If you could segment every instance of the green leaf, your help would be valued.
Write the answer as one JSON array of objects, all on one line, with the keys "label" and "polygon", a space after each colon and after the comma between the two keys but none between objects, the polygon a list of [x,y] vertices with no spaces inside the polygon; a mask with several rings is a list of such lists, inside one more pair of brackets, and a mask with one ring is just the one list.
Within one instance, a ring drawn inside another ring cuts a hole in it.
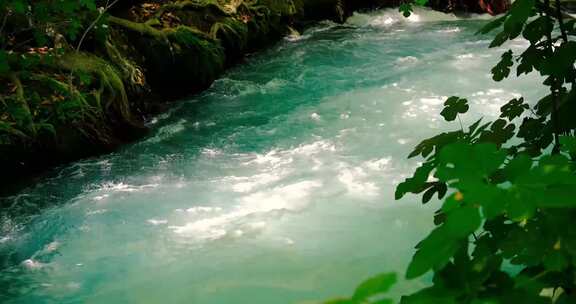
[{"label": "green leaf", "polygon": [[400,304],[454,304],[458,303],[454,294],[455,292],[451,290],[446,289],[440,286],[434,285],[434,286],[427,288],[421,290],[411,295],[402,297]]},{"label": "green leaf", "polygon": [[523,121],[518,132],[518,137],[525,139],[526,141],[530,141],[535,139],[542,135],[542,131],[545,127],[543,118],[535,118],[527,117],[523,119]]},{"label": "green leaf", "polygon": [[508,192],[505,200],[506,204],[506,209],[505,211],[508,218],[514,221],[519,222],[532,218],[534,216],[536,209],[536,204],[534,201],[533,191],[529,189],[525,189],[516,187],[511,187]]},{"label": "green leaf", "polygon": [[484,118],[481,118],[478,120],[469,127],[468,135],[472,136],[474,133],[478,128],[483,119]]},{"label": "green leaf", "polygon": [[78,2],[76,1],[60,1],[59,10],[66,15],[73,15],[75,12],[79,7]]},{"label": "green leaf", "polygon": [[509,36],[507,33],[508,32],[503,31],[495,36],[495,37],[489,46],[489,48],[492,48],[500,46],[506,42],[508,40]]},{"label": "green leaf", "polygon": [[533,163],[531,158],[524,154],[520,154],[513,159],[508,163],[504,169],[504,171],[508,180],[513,181],[529,172],[532,167]]},{"label": "green leaf", "polygon": [[561,271],[565,269],[569,264],[569,262],[567,258],[561,251],[557,250],[552,250],[551,252],[544,257],[543,263],[546,269],[550,271]]},{"label": "green leaf", "polygon": [[520,62],[517,67],[517,76],[520,76],[522,74],[527,74],[533,71],[534,69],[539,70],[542,64],[543,59],[546,58],[546,52],[542,49],[540,49],[533,45],[530,45],[520,56]]},{"label": "green leaf", "polygon": [[416,146],[414,150],[410,153],[409,158],[411,158],[420,155],[423,157],[428,157],[434,150],[438,151],[444,146],[451,143],[455,142],[463,135],[462,131],[456,131],[454,132],[442,133],[433,137],[424,140]]},{"label": "green leaf", "polygon": [[551,298],[547,297],[541,297],[537,292],[536,294],[527,292],[523,289],[521,290],[506,290],[502,292],[502,293],[498,295],[499,299],[498,303],[520,303],[541,304],[552,304]]},{"label": "green leaf", "polygon": [[399,7],[399,12],[401,12],[402,13],[404,17],[409,17],[411,14],[413,10],[411,5],[409,4],[411,3],[402,3]]},{"label": "green leaf", "polygon": [[482,220],[478,209],[470,206],[466,206],[457,208],[448,213],[445,221],[443,227],[445,227],[447,234],[456,239],[464,238],[470,235],[480,227]]},{"label": "green leaf", "polygon": [[509,76],[510,72],[510,69],[513,65],[513,60],[512,62],[513,54],[512,50],[509,50],[503,54],[499,63],[492,69],[493,79],[496,81],[500,81]]},{"label": "green leaf", "polygon": [[410,178],[405,179],[405,181],[399,184],[396,189],[395,196],[397,200],[401,198],[408,193],[419,193],[431,186],[427,184],[428,177],[433,169],[433,163],[427,162],[417,168],[413,176]]},{"label": "green leaf", "polygon": [[29,139],[27,135],[23,132],[15,128],[10,124],[6,122],[2,121],[0,121],[0,134],[3,132],[11,135],[14,136],[25,139]]},{"label": "green leaf", "polygon": [[41,131],[45,131],[49,133],[52,136],[56,137],[56,130],[52,124],[46,123],[38,123],[34,125],[36,129],[40,134]]},{"label": "green leaf", "polygon": [[576,153],[576,137],[572,136],[560,136],[560,143],[562,147],[563,151],[565,151],[571,153]]},{"label": "green leaf", "polygon": [[572,184],[570,185],[564,185],[550,186],[545,190],[540,192],[534,193],[534,199],[537,200],[537,206],[544,208],[572,208],[576,207],[576,185]]},{"label": "green leaf", "polygon": [[394,301],[390,299],[381,299],[371,303],[372,304],[394,304]]},{"label": "green leaf", "polygon": [[547,16],[542,16],[527,24],[523,32],[523,37],[528,40],[533,44],[534,44],[540,40],[548,33],[552,31],[553,25],[550,20]]},{"label": "green leaf", "polygon": [[423,195],[422,200],[423,204],[425,204],[429,202],[432,198],[435,193],[438,193],[438,199],[441,199],[446,194],[447,190],[447,186],[445,183],[439,182],[435,182]]},{"label": "green leaf", "polygon": [[437,191],[436,187],[432,186],[434,187],[429,188],[426,192],[425,191],[422,197],[422,203],[425,204],[429,202],[433,196]]},{"label": "green leaf", "polygon": [[16,13],[19,14],[24,14],[26,11],[26,2],[25,2],[21,0],[17,0],[12,2],[11,6]]},{"label": "green leaf", "polygon": [[469,138],[472,139],[476,139],[478,136],[482,136],[485,132],[485,131],[492,123],[490,122],[488,122],[479,127],[471,134],[469,134]]},{"label": "green leaf", "polygon": [[544,288],[548,285],[542,279],[537,276],[540,274],[534,274],[530,272],[526,273],[526,270],[517,275],[514,279],[515,283],[515,287],[520,290],[525,294],[540,294]]},{"label": "green leaf", "polygon": [[547,185],[556,185],[576,184],[576,176],[572,170],[570,160],[566,156],[559,154],[554,155],[547,155],[540,158],[538,165],[534,170],[535,174],[532,180],[535,183],[543,183]]},{"label": "green leaf", "polygon": [[93,11],[97,9],[96,4],[94,0],[79,0],[80,5],[81,5],[92,11]]},{"label": "green leaf", "polygon": [[572,19],[567,21],[566,20],[565,25],[568,34],[571,35],[576,35],[576,20]]},{"label": "green leaf", "polygon": [[365,281],[359,285],[356,289],[352,298],[353,301],[359,302],[367,300],[371,297],[388,292],[393,285],[397,282],[397,278],[395,273],[384,273],[371,278]]},{"label": "green leaf", "polygon": [[504,25],[504,29],[508,34],[511,40],[512,39],[518,36],[521,32],[524,25],[533,12],[535,4],[535,0],[517,0],[512,3],[511,8],[509,12],[509,16]]},{"label": "green leaf", "polygon": [[421,276],[433,268],[439,268],[446,264],[456,252],[460,246],[460,241],[451,237],[444,226],[440,226],[432,231],[419,245],[419,248],[413,257],[408,267],[406,278],[411,279]]},{"label": "green leaf", "polygon": [[557,208],[576,207],[576,176],[572,170],[571,163],[564,155],[558,154],[544,156],[539,159],[537,165],[529,171],[515,177],[514,184],[509,190],[510,193],[508,210],[510,217],[516,220],[520,220],[529,218],[533,215],[535,207],[544,208]]},{"label": "green leaf", "polygon": [[506,118],[510,121],[518,117],[520,117],[525,110],[529,109],[528,105],[524,103],[524,99],[522,98],[518,98],[520,99],[513,99],[511,100],[506,104],[501,107],[501,113],[500,117],[502,117]]},{"label": "green leaf", "polygon": [[67,32],[68,38],[69,36],[71,40],[76,40],[77,36],[79,33],[81,29],[82,25],[81,21],[76,19],[72,19],[70,23],[67,28]]},{"label": "green leaf", "polygon": [[452,121],[456,118],[459,113],[466,113],[469,109],[466,99],[463,99],[456,96],[451,96],[453,97],[448,98],[444,104],[444,108],[440,114],[445,118],[446,121]]},{"label": "green leaf", "polygon": [[494,144],[499,147],[510,139],[514,136],[515,125],[511,123],[509,125],[504,119],[498,119],[491,125],[490,130],[486,131],[487,132],[482,133],[479,139],[480,142],[489,142]]},{"label": "green leaf", "polygon": [[497,186],[486,182],[482,180],[464,180],[457,183],[457,185],[461,192],[461,199],[465,201],[482,207],[482,213],[485,218],[490,219],[500,215],[504,213],[506,205],[506,200],[505,191],[501,189]]},{"label": "green leaf", "polygon": [[565,294],[567,293],[562,293],[562,294],[558,296],[559,297],[555,300],[554,304],[570,304],[574,302],[574,300],[573,296],[569,295]]},{"label": "green leaf", "polygon": [[35,41],[37,45],[43,46],[48,44],[48,39],[45,32],[43,30],[37,29],[33,29],[33,33]]},{"label": "green leaf", "polygon": [[440,152],[438,156],[438,164],[436,176],[441,180],[446,182],[454,180],[482,181],[486,179],[501,166],[506,156],[506,151],[498,150],[495,144],[484,143],[472,145],[464,143],[456,143],[445,146]]},{"label": "green leaf", "polygon": [[541,71],[543,75],[550,75],[558,77],[562,77],[570,70],[574,69],[574,64],[576,60],[576,41],[569,41],[562,44],[559,48],[555,49],[553,55],[546,59],[543,63]]},{"label": "green leaf", "polygon": [[484,299],[474,299],[472,303],[470,304],[501,304],[501,302],[495,299],[486,299],[482,298]]}]

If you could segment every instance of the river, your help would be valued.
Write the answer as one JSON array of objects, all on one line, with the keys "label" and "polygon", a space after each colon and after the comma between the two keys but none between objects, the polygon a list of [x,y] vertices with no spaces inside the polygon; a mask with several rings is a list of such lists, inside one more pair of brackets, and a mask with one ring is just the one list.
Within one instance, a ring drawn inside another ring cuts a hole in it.
[{"label": "river", "polygon": [[[458,123],[445,123],[439,114],[444,100],[452,94],[470,98],[471,113],[461,117],[465,126],[481,116],[492,118],[498,115],[499,107],[509,99],[522,95],[532,102],[542,93],[536,75],[497,83],[491,81],[490,68],[496,64],[503,49],[488,50],[489,37],[473,35],[487,18],[460,19],[450,15],[420,9],[408,20],[392,9],[365,14],[356,14],[343,25],[324,22],[297,37],[289,37],[268,50],[254,55],[222,76],[204,93],[176,103],[170,111],[151,119],[152,135],[115,153],[56,168],[37,183],[2,202],[10,206],[0,211],[0,303],[139,303],[260,304],[309,303],[336,296],[350,294],[359,281],[379,272],[396,271],[402,277],[416,244],[432,228],[432,215],[438,201],[423,207],[415,195],[394,202],[394,186],[412,172],[418,161],[405,158],[420,140],[445,130],[461,128]],[[429,276],[420,280],[400,282],[390,293],[395,297],[427,285]],[[523,42],[513,42],[510,47],[518,49],[526,46]]]}]

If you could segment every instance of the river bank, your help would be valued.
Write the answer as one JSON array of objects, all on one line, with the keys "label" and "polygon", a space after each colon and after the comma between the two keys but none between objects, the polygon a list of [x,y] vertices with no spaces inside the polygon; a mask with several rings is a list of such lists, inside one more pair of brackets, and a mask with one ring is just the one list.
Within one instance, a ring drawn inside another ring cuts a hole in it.
[{"label": "river bank", "polygon": [[[244,303],[285,304],[321,302],[326,299],[352,293],[359,282],[380,272],[404,273],[417,243],[434,227],[431,219],[440,202],[432,201],[422,208],[419,197],[409,196],[403,201],[394,202],[394,186],[417,167],[416,159],[405,159],[416,143],[435,134],[459,129],[459,122],[447,123],[438,114],[447,95],[469,96],[470,112],[461,119],[466,127],[483,115],[487,121],[498,118],[500,105],[520,95],[529,100],[539,100],[543,93],[537,75],[495,83],[486,69],[500,60],[501,49],[488,49],[491,37],[475,35],[489,17],[461,18],[428,10],[417,10],[414,17],[406,19],[392,9],[354,15],[343,26],[325,21],[304,31],[298,39],[287,39],[251,56],[219,78],[208,90],[173,104],[168,112],[155,116],[150,135],[113,153],[78,161],[54,170],[51,178],[45,178],[2,202],[11,207],[0,211],[0,303],[199,303],[203,304]],[[420,289],[430,282],[425,280],[399,281],[390,297],[396,298]],[[513,51],[520,51],[525,45],[513,44]]]},{"label": "river bank", "polygon": [[[259,1],[145,1],[121,1],[96,17],[106,15],[102,22],[94,22],[92,31],[78,32],[76,39],[61,39],[58,35],[44,47],[38,44],[25,44],[8,51],[8,72],[0,75],[5,80],[0,87],[2,120],[0,138],[1,192],[10,192],[17,179],[38,173],[57,164],[112,151],[125,143],[141,137],[147,133],[146,121],[150,115],[165,110],[171,101],[206,89],[229,67],[242,61],[244,56],[272,44],[291,32],[295,34],[315,22],[323,19],[341,23],[356,10],[398,5],[396,1],[369,0],[359,1],[330,0],[290,1],[263,0]],[[482,11],[486,9],[474,1],[457,2],[432,1],[431,6],[437,10]],[[466,2],[474,4],[462,6]]]}]

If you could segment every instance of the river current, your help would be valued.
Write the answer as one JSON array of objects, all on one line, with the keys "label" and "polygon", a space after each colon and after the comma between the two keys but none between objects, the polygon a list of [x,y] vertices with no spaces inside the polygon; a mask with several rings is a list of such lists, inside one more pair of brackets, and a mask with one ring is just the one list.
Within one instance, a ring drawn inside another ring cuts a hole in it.
[{"label": "river current", "polygon": [[[221,77],[204,93],[175,103],[171,110],[150,120],[152,135],[115,153],[56,168],[36,184],[3,201],[9,207],[0,211],[0,303],[131,303],[268,304],[307,303],[351,293],[358,282],[376,273],[394,271],[402,277],[416,245],[432,227],[432,215],[438,201],[422,207],[416,195],[394,202],[394,187],[417,167],[418,159],[409,160],[405,157],[420,140],[445,130],[460,129],[459,123],[445,123],[439,114],[444,100],[451,94],[469,98],[472,113],[462,116],[462,124],[468,125],[480,117],[494,118],[505,101],[521,95],[533,103],[542,94],[537,76],[493,82],[490,73],[504,49],[487,49],[491,38],[473,34],[487,21],[482,16],[466,19],[420,9],[406,20],[395,9],[355,15],[342,25],[324,22],[296,37],[289,37],[268,50],[254,55]],[[430,278],[400,282],[390,293],[395,297],[425,286]],[[521,41],[507,45],[515,50],[526,46]]]}]

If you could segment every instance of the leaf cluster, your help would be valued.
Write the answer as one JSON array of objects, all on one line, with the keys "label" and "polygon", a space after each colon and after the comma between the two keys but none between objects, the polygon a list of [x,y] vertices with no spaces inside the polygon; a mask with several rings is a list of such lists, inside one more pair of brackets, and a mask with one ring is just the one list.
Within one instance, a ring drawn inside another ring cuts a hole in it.
[{"label": "leaf cluster", "polygon": [[[442,203],[434,217],[435,228],[416,247],[416,251],[406,273],[406,279],[413,279],[433,271],[433,282],[431,286],[401,299],[402,304],[427,303],[576,303],[576,231],[571,227],[576,221],[576,123],[575,62],[576,58],[575,21],[566,19],[559,1],[552,3],[547,0],[516,0],[509,11],[480,29],[479,34],[486,34],[499,29],[489,47],[500,47],[509,40],[524,39],[530,44],[519,55],[510,50],[505,51],[492,71],[493,79],[500,82],[516,71],[516,77],[535,72],[544,78],[542,85],[549,93],[541,100],[527,101],[522,98],[512,99],[501,107],[499,118],[485,123],[482,118],[467,128],[439,134],[422,141],[408,157],[423,157],[423,162],[411,176],[398,185],[395,195],[398,200],[409,193],[422,194],[422,203],[429,203],[435,195]],[[453,121],[470,110],[466,99],[454,96],[446,101],[441,114],[446,121]],[[399,9],[408,16],[412,7],[407,4]]]}]

